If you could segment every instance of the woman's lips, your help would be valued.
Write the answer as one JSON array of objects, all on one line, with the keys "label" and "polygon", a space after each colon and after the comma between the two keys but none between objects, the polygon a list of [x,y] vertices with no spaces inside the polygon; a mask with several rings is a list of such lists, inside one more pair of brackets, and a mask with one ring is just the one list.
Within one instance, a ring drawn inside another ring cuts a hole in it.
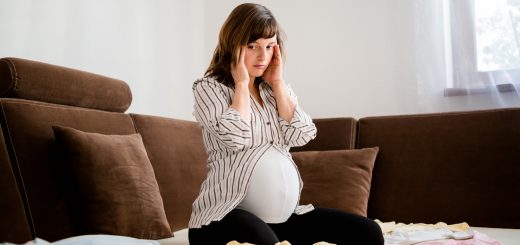
[{"label": "woman's lips", "polygon": [[254,65],[255,68],[261,69],[265,67],[265,65]]}]

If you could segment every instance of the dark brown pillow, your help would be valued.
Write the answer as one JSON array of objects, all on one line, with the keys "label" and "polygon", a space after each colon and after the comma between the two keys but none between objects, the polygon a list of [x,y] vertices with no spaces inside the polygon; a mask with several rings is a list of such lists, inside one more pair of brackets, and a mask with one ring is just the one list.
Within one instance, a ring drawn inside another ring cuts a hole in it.
[{"label": "dark brown pillow", "polygon": [[292,152],[293,159],[298,166],[304,184],[301,196],[300,204],[304,204],[311,203],[316,206],[334,208],[366,217],[368,201],[374,164],[379,147],[351,150],[315,151]]},{"label": "dark brown pillow", "polygon": [[108,234],[126,236],[144,239],[157,239],[171,237],[172,233],[165,213],[163,203],[151,164],[148,158],[140,134],[122,135],[106,135],[95,133],[89,133],[66,127],[53,126],[54,133],[63,157],[64,163],[70,174],[69,178],[72,182],[72,194],[69,202],[76,218],[75,222],[83,234]]}]

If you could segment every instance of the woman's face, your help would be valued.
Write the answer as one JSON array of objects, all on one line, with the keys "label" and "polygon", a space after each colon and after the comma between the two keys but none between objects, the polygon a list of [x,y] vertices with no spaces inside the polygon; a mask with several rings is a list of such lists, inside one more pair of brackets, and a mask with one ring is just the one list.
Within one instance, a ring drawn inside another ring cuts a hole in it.
[{"label": "woman's face", "polygon": [[267,68],[273,56],[274,45],[277,43],[276,35],[271,38],[265,39],[261,38],[247,45],[246,50],[244,61],[246,67],[248,72],[252,81],[256,77],[260,77],[264,72]]}]

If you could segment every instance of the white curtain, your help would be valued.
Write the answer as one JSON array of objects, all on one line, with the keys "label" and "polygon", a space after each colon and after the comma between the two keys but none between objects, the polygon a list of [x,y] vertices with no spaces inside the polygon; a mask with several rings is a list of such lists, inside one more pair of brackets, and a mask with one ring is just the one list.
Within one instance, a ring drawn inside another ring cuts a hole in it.
[{"label": "white curtain", "polygon": [[[416,72],[418,84],[418,92],[424,107],[428,107],[431,101],[440,101],[432,97],[443,96],[442,105],[452,110],[471,109],[482,109],[508,107],[516,107],[520,105],[519,93],[520,85],[520,0],[450,0],[434,1],[420,0],[415,2],[414,10],[415,14]],[[459,108],[452,108],[455,104]]]}]

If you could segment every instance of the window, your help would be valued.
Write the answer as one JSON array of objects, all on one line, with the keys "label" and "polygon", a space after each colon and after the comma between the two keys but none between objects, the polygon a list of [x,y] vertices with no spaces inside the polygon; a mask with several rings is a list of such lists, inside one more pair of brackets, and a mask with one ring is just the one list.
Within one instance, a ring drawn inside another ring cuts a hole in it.
[{"label": "window", "polygon": [[486,93],[491,91],[506,92],[516,91],[515,84],[519,84],[520,80],[520,0],[446,0],[447,7],[445,11],[450,30],[447,34],[447,45],[451,50],[451,55],[447,56],[452,60],[447,61],[448,70],[452,75],[444,94],[448,96],[478,93]]},{"label": "window", "polygon": [[477,65],[477,70],[485,72],[490,71],[513,69],[520,69],[519,33],[520,15],[520,0],[477,0],[475,3],[475,18]]}]

